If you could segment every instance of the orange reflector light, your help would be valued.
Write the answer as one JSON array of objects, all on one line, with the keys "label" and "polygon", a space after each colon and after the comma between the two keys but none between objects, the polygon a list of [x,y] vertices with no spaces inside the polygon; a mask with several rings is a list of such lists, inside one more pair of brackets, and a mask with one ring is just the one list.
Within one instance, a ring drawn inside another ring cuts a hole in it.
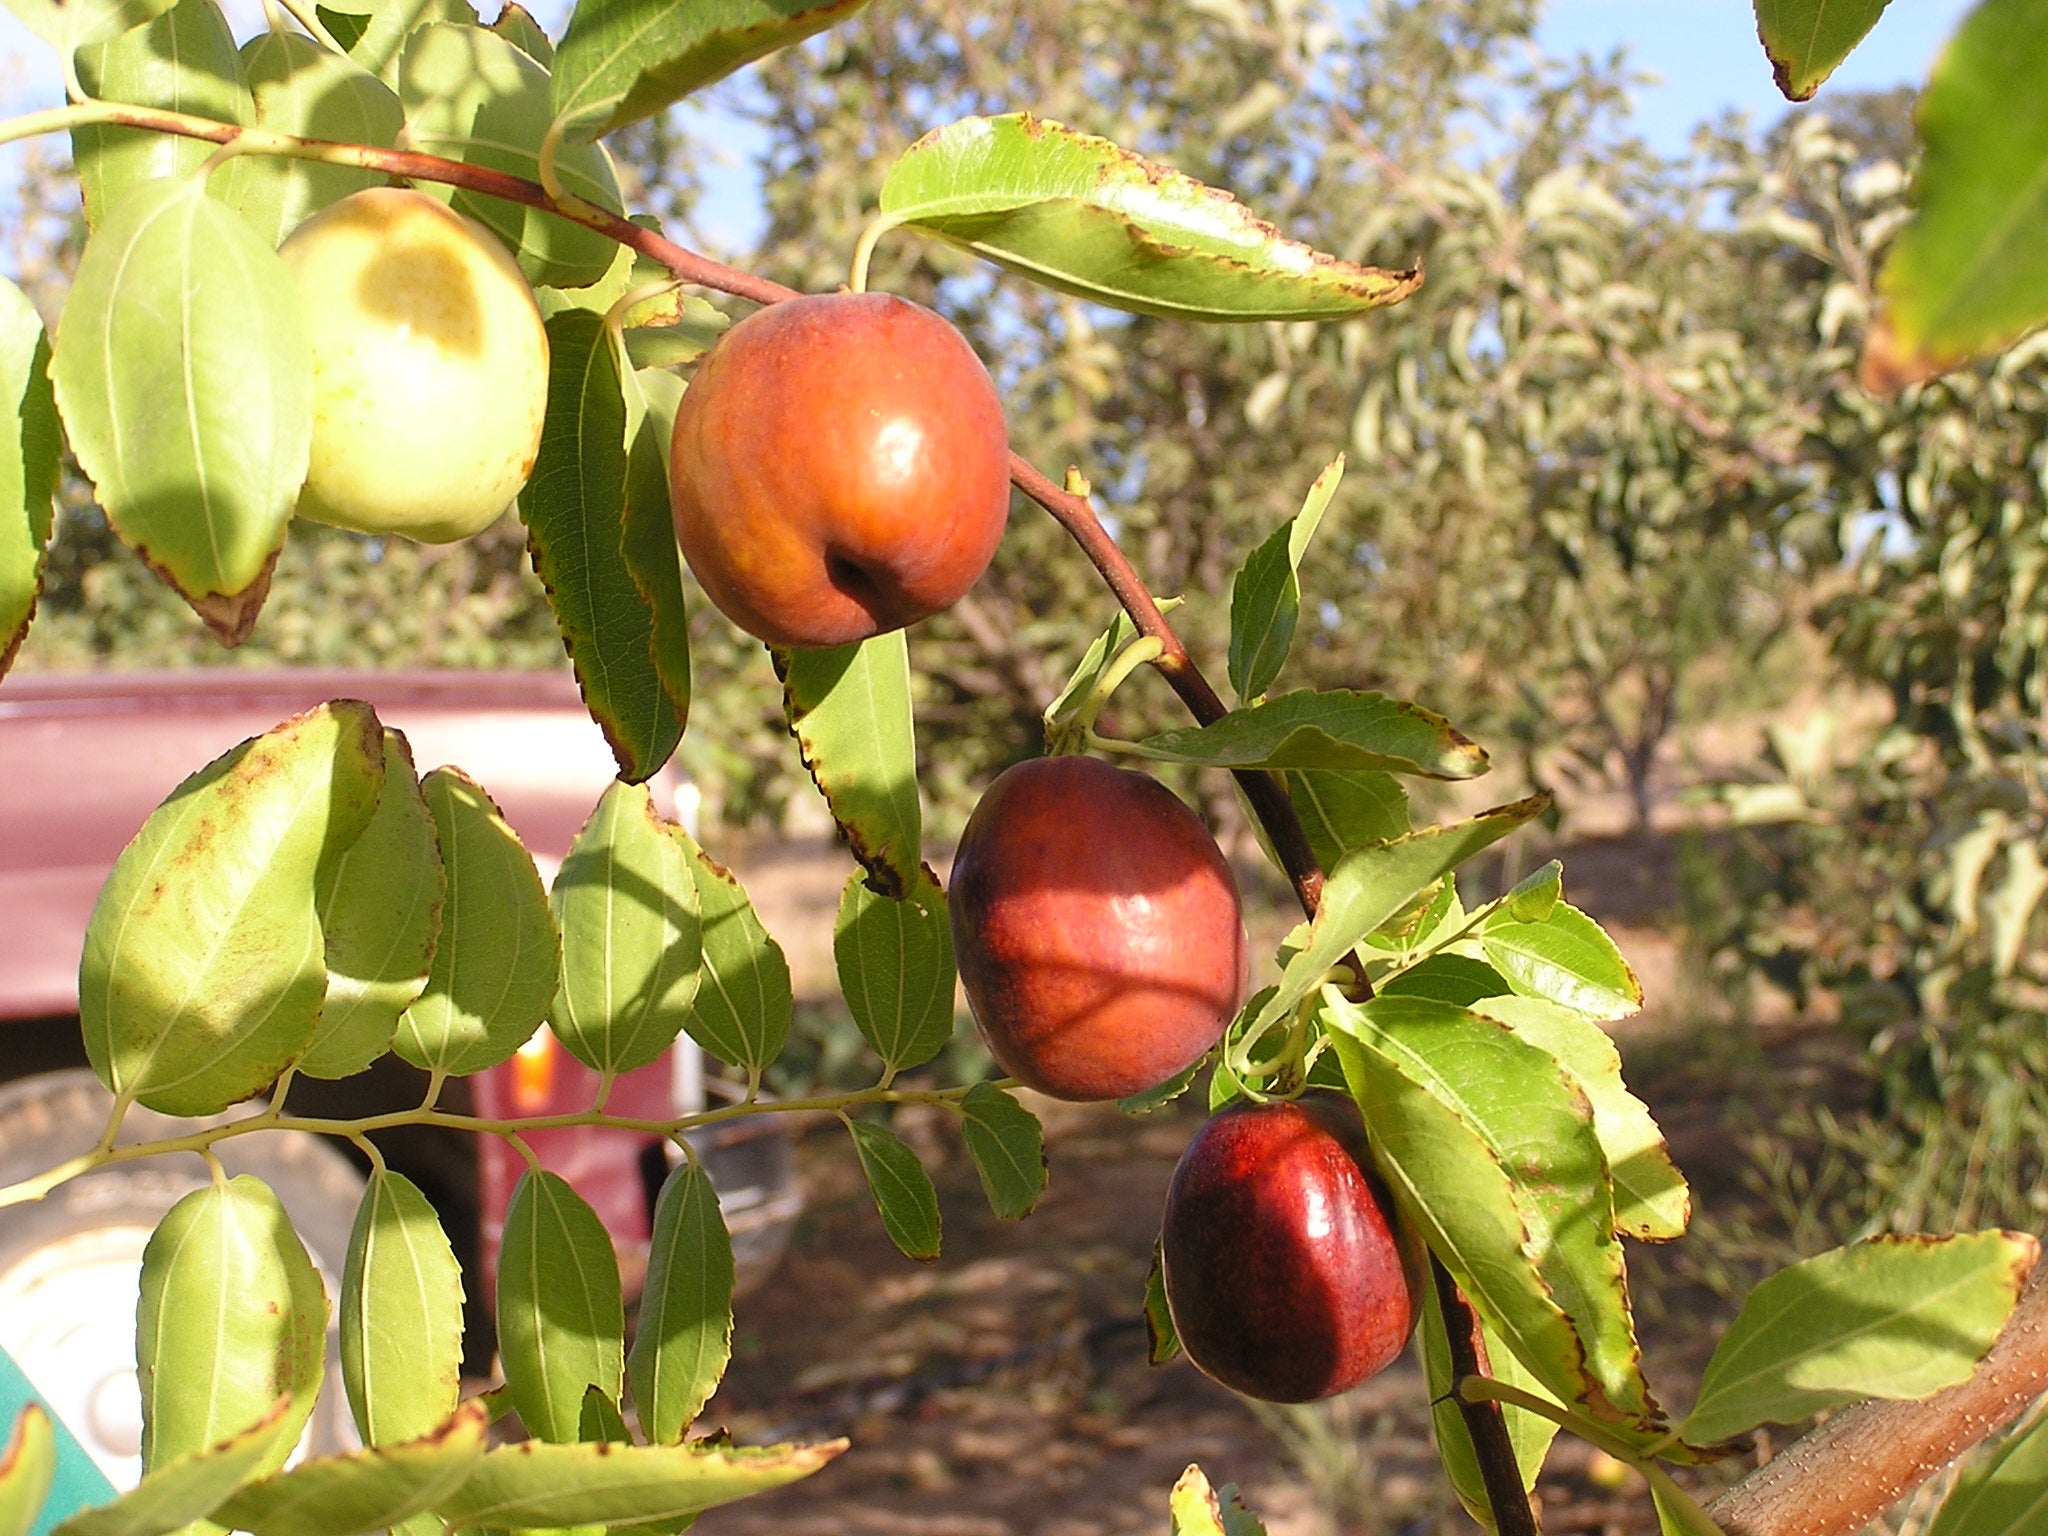
[{"label": "orange reflector light", "polygon": [[520,1047],[513,1058],[511,1092],[515,1113],[534,1114],[543,1111],[548,1105],[554,1081],[556,1058],[555,1042],[550,1032],[543,1028]]}]

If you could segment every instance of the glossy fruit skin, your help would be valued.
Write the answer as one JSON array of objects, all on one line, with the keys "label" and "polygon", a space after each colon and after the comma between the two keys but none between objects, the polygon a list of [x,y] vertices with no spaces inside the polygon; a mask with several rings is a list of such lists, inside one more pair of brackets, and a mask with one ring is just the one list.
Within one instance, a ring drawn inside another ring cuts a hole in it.
[{"label": "glossy fruit skin", "polygon": [[1230,1105],[1209,1120],[1186,1149],[1169,1185],[1160,1239],[1165,1291],[1176,1331],[1189,1360],[1217,1382],[1250,1397],[1277,1402],[1311,1402],[1353,1389],[1391,1363],[1403,1351],[1416,1320],[1425,1261],[1417,1244],[1399,1239],[1390,1201],[1373,1173],[1362,1120],[1350,1099],[1314,1089],[1296,1101]]},{"label": "glossy fruit skin", "polygon": [[996,778],[969,818],[952,868],[949,902],[959,974],[980,1033],[1002,1071],[1050,1097],[1079,1101],[1119,1099],[1158,1086],[1213,1046],[1241,1005],[1248,957],[1235,876],[1198,815],[1157,780],[1086,757],[1062,756],[1018,763]]},{"label": "glossy fruit skin", "polygon": [[279,249],[305,296],[314,367],[314,420],[309,469],[296,511],[308,519],[371,534],[399,534],[424,542],[451,542],[478,532],[505,511],[532,472],[545,412],[549,355],[545,329],[530,287],[508,251],[488,230],[420,191],[387,187],[363,190],[327,207],[295,230]]},{"label": "glossy fruit skin", "polygon": [[773,646],[833,647],[901,628],[950,606],[978,580],[1000,541],[1009,507],[1008,446],[1001,406],[988,373],[960,333],[931,311],[891,295],[842,293],[804,297],[761,309],[731,328],[701,362],[677,413],[670,462],[672,502],[680,549],[709,597],[734,623]]}]

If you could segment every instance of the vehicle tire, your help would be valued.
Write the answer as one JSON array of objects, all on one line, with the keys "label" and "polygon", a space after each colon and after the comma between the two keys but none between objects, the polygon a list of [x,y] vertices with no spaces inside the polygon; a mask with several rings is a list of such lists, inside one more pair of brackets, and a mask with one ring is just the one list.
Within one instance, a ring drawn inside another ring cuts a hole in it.
[{"label": "vehicle tire", "polygon": [[[135,1313],[143,1248],[160,1217],[182,1196],[209,1183],[204,1162],[190,1154],[170,1154],[99,1169],[60,1186],[39,1202],[0,1208],[0,1340],[118,1489],[130,1488],[140,1477],[140,1397],[135,1382]],[[344,1155],[320,1139],[300,1132],[269,1131],[223,1141],[216,1150],[229,1175],[254,1174],[275,1190],[321,1274],[331,1302],[337,1296],[349,1234],[365,1181]],[[90,1150],[106,1126],[113,1098],[89,1070],[40,1073],[0,1086],[0,1188]],[[339,1385],[338,1336],[330,1316],[327,1382],[298,1454],[342,1451],[358,1444]],[[186,1133],[211,1121],[182,1120],[131,1106],[118,1137],[121,1145]]]}]

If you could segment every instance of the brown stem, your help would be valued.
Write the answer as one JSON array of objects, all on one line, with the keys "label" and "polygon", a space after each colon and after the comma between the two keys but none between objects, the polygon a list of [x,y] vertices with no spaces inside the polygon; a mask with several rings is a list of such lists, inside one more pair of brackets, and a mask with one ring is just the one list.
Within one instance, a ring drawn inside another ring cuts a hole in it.
[{"label": "brown stem", "polygon": [[[1509,1438],[1501,1405],[1492,1401],[1468,1401],[1458,1394],[1452,1395],[1473,1445],[1488,1502],[1494,1515],[1499,1536],[1540,1536],[1540,1527]],[[1444,1323],[1450,1358],[1450,1379],[1455,1383],[1471,1376],[1488,1374],[1476,1316],[1443,1263],[1431,1254],[1431,1274]]]},{"label": "brown stem", "polygon": [[1851,1536],[1882,1515],[1892,1504],[1975,1445],[2011,1422],[2048,1387],[2048,1265],[2037,1265],[2004,1330],[1969,1380],[1923,1400],[1866,1402],[1841,1411],[1705,1506],[1727,1536]]}]

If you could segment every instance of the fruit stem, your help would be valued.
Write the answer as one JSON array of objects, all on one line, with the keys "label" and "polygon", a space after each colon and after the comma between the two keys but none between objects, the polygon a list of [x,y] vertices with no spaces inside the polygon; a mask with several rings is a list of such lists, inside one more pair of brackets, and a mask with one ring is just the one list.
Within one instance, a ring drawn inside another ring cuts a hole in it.
[{"label": "fruit stem", "polygon": [[882,235],[896,226],[898,221],[886,215],[880,215],[867,225],[856,244],[852,257],[848,283],[849,291],[857,294],[866,292],[872,255]]},{"label": "fruit stem", "polygon": [[1075,733],[1091,745],[1102,739],[1095,735],[1093,727],[1101,711],[1113,693],[1143,665],[1156,662],[1165,649],[1163,643],[1157,636],[1141,636],[1130,643],[1104,668],[1074,719]]}]

